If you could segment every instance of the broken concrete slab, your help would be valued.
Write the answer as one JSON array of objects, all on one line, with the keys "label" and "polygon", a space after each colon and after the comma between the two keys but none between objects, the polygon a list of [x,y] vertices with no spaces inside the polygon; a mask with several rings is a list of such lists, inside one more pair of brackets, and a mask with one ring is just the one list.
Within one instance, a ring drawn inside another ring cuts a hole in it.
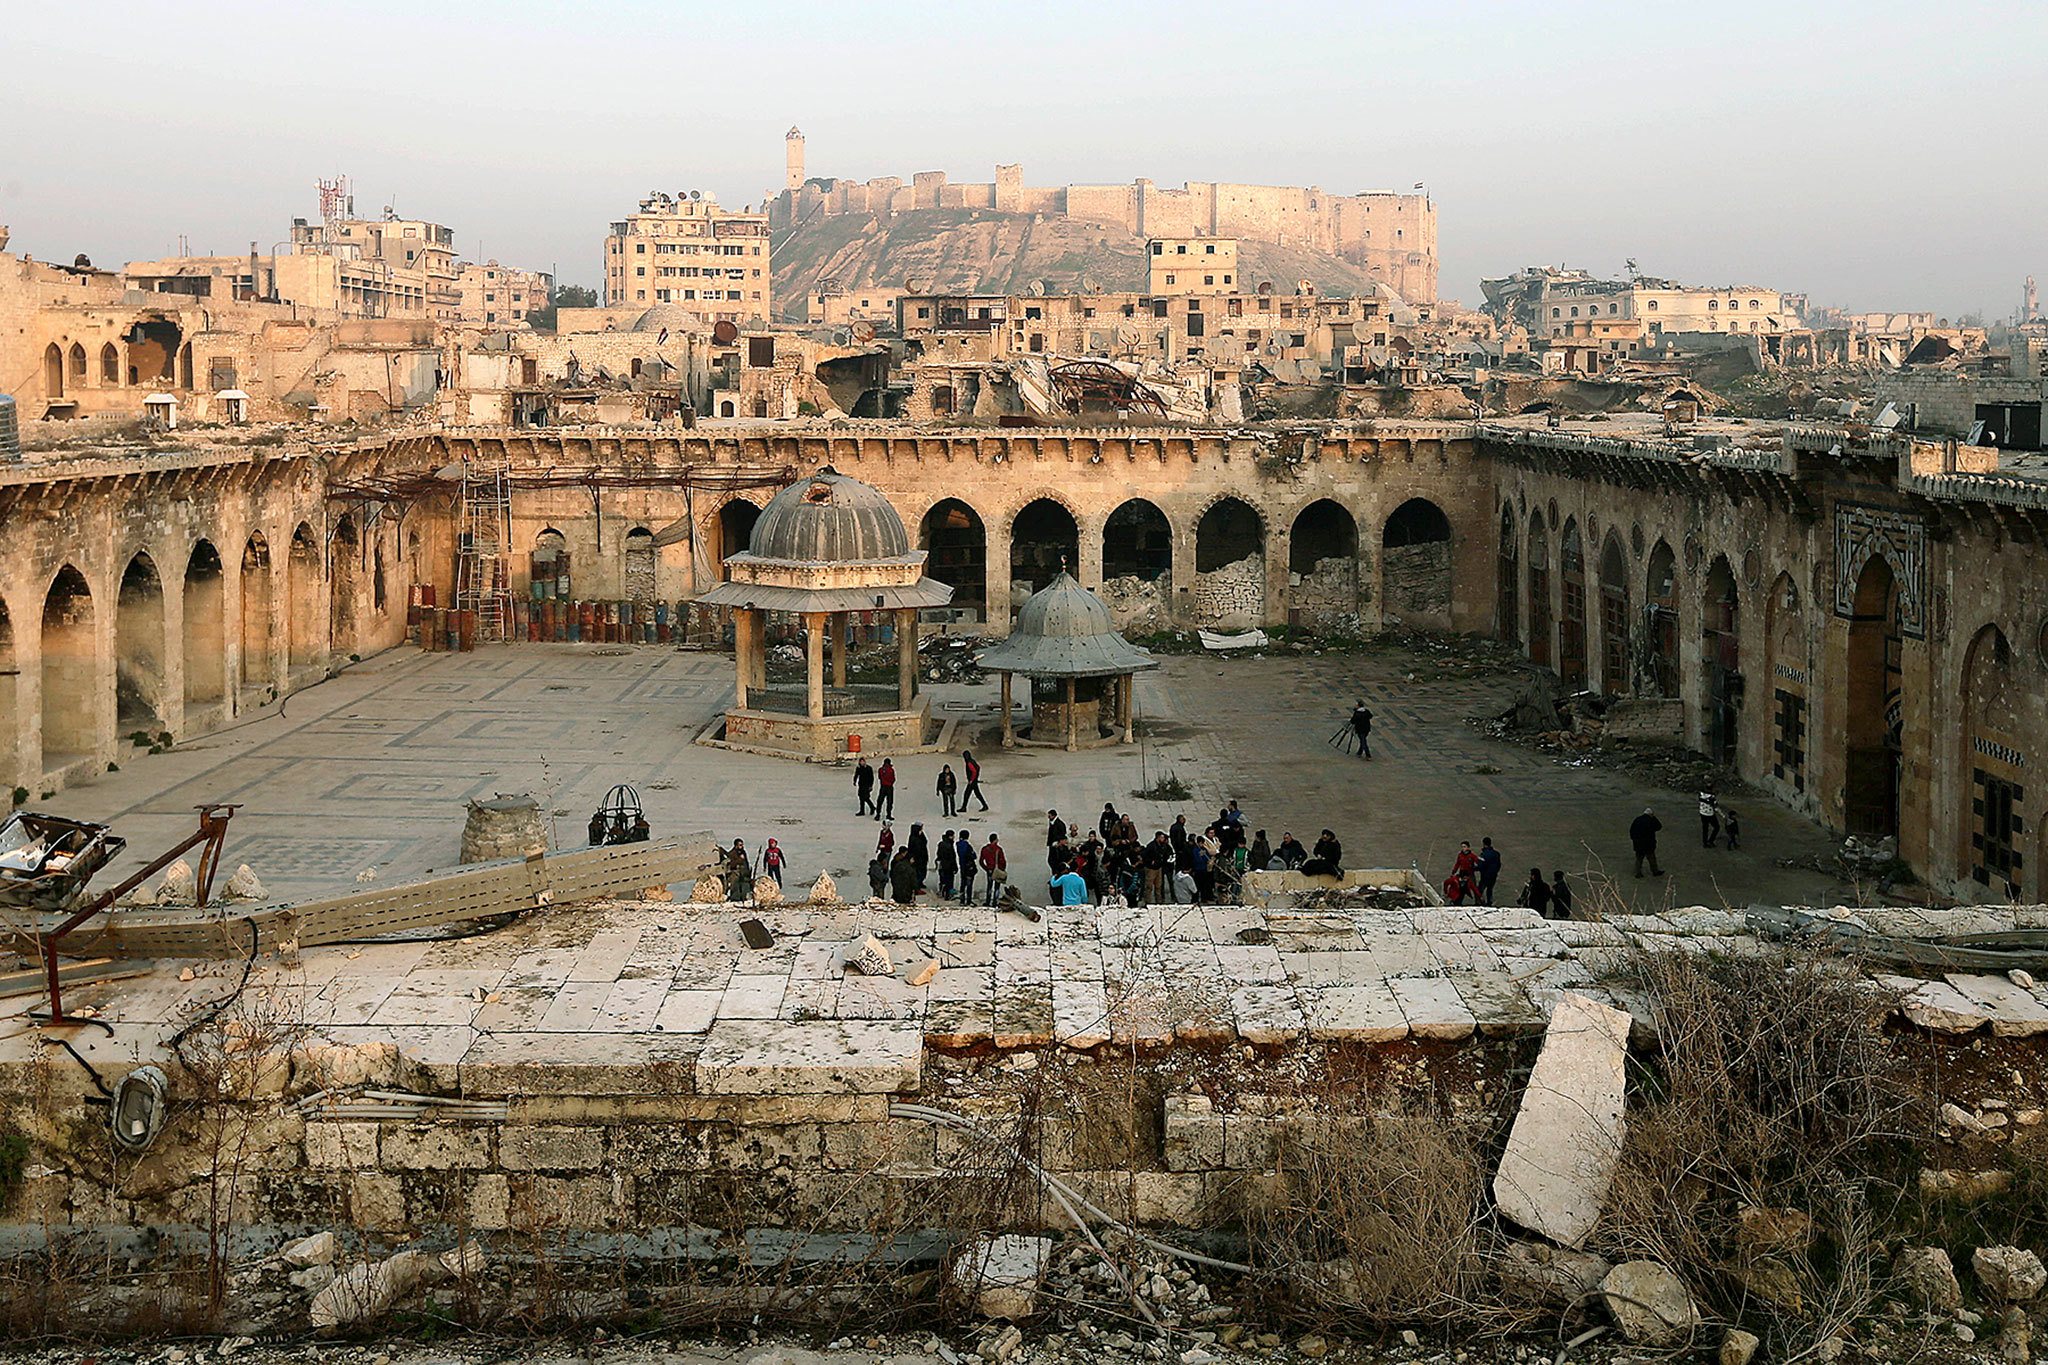
[{"label": "broken concrete slab", "polygon": [[1875,978],[1879,985],[1901,994],[1900,1010],[1909,1022],[1936,1032],[1956,1034],[1973,1032],[1988,1022],[1988,1014],[1971,1000],[1945,981],[1886,975],[1879,975]]},{"label": "broken concrete slab", "polygon": [[1700,1325],[1700,1313],[1684,1283],[1670,1269],[1653,1261],[1632,1261],[1616,1266],[1601,1283],[1600,1292],[1611,1317],[1629,1342],[1641,1345],[1662,1346],[1680,1344]]},{"label": "broken concrete slab", "polygon": [[1946,979],[1948,984],[1988,1018],[1994,1035],[2002,1037],[2028,1037],[2048,1031],[2048,1007],[2030,990],[2022,987],[2006,976],[1948,973]]},{"label": "broken concrete slab", "polygon": [[1558,1000],[1492,1185],[1501,1212],[1513,1222],[1567,1247],[1579,1248],[1599,1219],[1620,1154],[1624,1128],[1626,1050],[1631,1016],[1575,992],[1566,992]]}]

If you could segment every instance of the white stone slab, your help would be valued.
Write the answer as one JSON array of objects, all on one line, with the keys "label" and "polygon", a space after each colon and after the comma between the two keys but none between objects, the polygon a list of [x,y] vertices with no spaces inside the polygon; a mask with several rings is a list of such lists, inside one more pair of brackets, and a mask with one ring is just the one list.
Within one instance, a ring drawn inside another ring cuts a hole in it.
[{"label": "white stone slab", "polygon": [[1502,1215],[1567,1247],[1579,1247],[1592,1230],[1604,1206],[1624,1137],[1625,1071],[1631,1016],[1569,991],[1559,998],[1494,1179],[1494,1194]]},{"label": "white stone slab", "polygon": [[658,1031],[681,1033],[705,1033],[713,1026],[724,991],[708,990],[676,989],[668,992],[656,1013],[653,1026]]},{"label": "white stone slab", "polygon": [[697,1092],[708,1095],[883,1094],[916,1089],[921,1078],[923,1032],[917,1026],[863,1021],[819,1021],[796,1023],[768,1020],[718,1020],[696,1061]]},{"label": "white stone slab", "polygon": [[1429,1040],[1457,1041],[1470,1037],[1476,1026],[1476,1019],[1464,1002],[1453,982],[1443,977],[1400,977],[1389,980],[1390,989],[1407,1020],[1414,1038]]},{"label": "white stone slab", "polygon": [[787,979],[779,975],[743,975],[735,974],[726,987],[719,1011],[720,1019],[743,1019],[768,1020],[777,1018]]},{"label": "white stone slab", "polygon": [[1233,992],[1230,999],[1231,1011],[1239,1036],[1248,1042],[1270,1044],[1288,1043],[1297,1040],[1306,1028],[1306,1022],[1294,990],[1284,986],[1245,986]]},{"label": "white stone slab", "polygon": [[1409,1035],[1409,1024],[1386,981],[1376,983],[1325,987],[1302,992],[1310,1038],[1319,1040],[1388,1043],[1403,1040]]},{"label": "white stone slab", "polygon": [[1247,945],[1227,943],[1218,945],[1217,956],[1221,974],[1226,981],[1242,985],[1277,985],[1286,982],[1286,973],[1280,952],[1272,945]]},{"label": "white stone slab", "polygon": [[1091,1048],[1109,1040],[1111,1036],[1108,997],[1100,980],[1056,980],[1052,985],[1053,1027],[1056,1041],[1077,1049]]}]

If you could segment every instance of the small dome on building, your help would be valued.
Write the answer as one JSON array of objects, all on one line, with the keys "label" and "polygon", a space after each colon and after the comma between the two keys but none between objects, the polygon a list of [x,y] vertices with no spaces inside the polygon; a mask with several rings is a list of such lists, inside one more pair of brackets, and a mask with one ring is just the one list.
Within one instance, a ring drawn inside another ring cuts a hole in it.
[{"label": "small dome on building", "polygon": [[1154,668],[1157,662],[1150,654],[1129,644],[1115,629],[1106,604],[1063,570],[1044,588],[1033,594],[1019,609],[1009,637],[980,652],[978,663],[986,670],[1044,677],[1082,677],[1111,676]]},{"label": "small dome on building", "polygon": [[912,552],[902,519],[885,495],[872,486],[826,466],[812,477],[801,479],[775,496],[766,506],[754,525],[747,553],[756,558],[789,562],[842,563],[903,559]]},{"label": "small dome on building", "polygon": [[693,331],[701,327],[701,315],[683,305],[672,303],[654,305],[639,316],[631,329],[637,333],[659,332],[665,328],[672,333]]}]

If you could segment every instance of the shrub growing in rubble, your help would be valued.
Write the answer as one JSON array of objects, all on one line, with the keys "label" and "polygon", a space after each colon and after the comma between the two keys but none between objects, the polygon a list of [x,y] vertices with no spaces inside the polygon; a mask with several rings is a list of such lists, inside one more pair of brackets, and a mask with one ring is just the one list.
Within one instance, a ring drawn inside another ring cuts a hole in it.
[{"label": "shrub growing in rubble", "polygon": [[1910,1093],[1881,1027],[1892,1003],[1837,961],[1819,952],[1719,959],[1674,952],[1642,955],[1636,977],[1657,1037],[1657,1050],[1633,1078],[1628,1133],[1605,1219],[1595,1235],[1600,1249],[1618,1259],[1654,1259],[1676,1270],[1710,1308],[1728,1320],[1749,1319],[1785,1349],[1797,1349],[1835,1334],[1868,1309],[1875,1289],[1877,1210],[1892,1207],[1907,1154],[1903,1138]]}]

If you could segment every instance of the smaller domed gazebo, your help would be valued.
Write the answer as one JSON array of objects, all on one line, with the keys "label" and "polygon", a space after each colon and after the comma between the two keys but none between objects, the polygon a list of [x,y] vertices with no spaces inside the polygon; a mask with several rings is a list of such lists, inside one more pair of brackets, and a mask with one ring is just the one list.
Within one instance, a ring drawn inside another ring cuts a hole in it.
[{"label": "smaller domed gazebo", "polygon": [[1014,747],[1019,741],[1012,722],[1012,674],[1022,674],[1034,680],[1060,680],[1063,685],[1059,701],[1033,702],[1031,744],[1058,744],[1070,750],[1104,741],[1104,703],[1109,706],[1110,738],[1125,743],[1132,741],[1132,675],[1157,667],[1157,661],[1147,652],[1129,644],[1114,628],[1107,608],[1100,599],[1063,570],[1044,588],[1032,595],[1019,610],[1010,635],[978,653],[979,666],[1002,675],[1003,746]]},{"label": "smaller domed gazebo", "polygon": [[[827,467],[779,492],[756,519],[747,549],[725,560],[730,578],[695,600],[704,605],[734,608],[736,695],[726,716],[725,743],[823,759],[845,751],[853,734],[869,749],[900,752],[924,746],[929,704],[917,696],[917,611],[949,602],[952,589],[923,575],[925,552],[912,549],[901,518],[880,490]],[[853,613],[891,613],[899,646],[897,683],[884,688],[847,685],[844,616]],[[800,616],[806,632],[806,686],[802,694],[766,685],[765,617],[771,610]],[[831,683],[826,678],[825,643],[834,641]]]}]

